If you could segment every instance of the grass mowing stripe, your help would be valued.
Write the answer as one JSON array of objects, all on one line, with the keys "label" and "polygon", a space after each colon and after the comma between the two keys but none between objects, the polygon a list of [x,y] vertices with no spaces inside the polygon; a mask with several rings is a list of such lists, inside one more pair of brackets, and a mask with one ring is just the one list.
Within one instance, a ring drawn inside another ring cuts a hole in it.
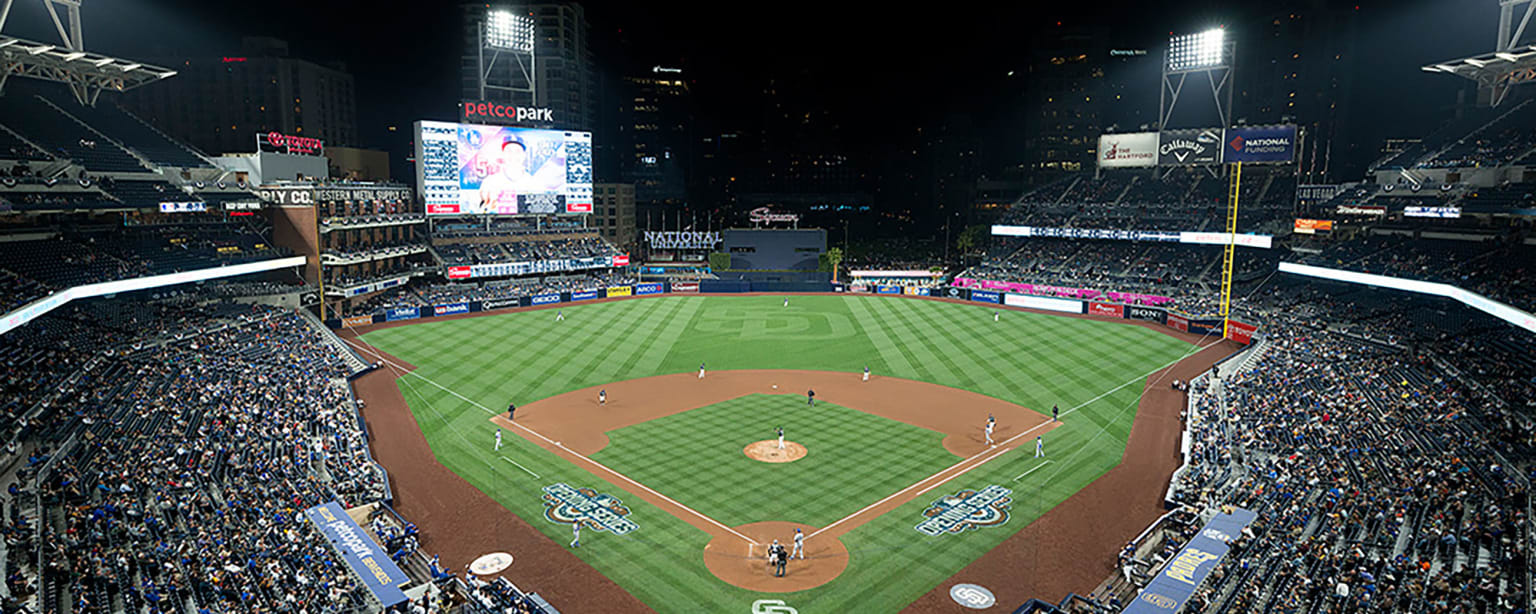
[{"label": "grass mowing stripe", "polygon": [[903,353],[886,333],[883,323],[874,317],[863,302],[868,299],[853,297],[844,297],[845,304],[854,315],[856,324],[866,333],[890,371],[903,377],[915,376],[916,371]]},{"label": "grass mowing stripe", "polygon": [[[923,314],[922,305],[908,306],[913,316],[923,318],[926,325],[924,329],[939,337],[950,347],[964,357],[965,364],[962,369],[973,383],[973,387],[998,398],[1027,398],[1024,390],[1014,387],[1013,383],[997,365],[1002,364],[1001,357],[994,346],[981,335],[974,334],[971,329],[963,327],[956,317],[963,307],[942,303],[939,309],[927,310],[927,314]],[[976,348],[983,348],[991,356],[985,356]]]},{"label": "grass mowing stripe", "polygon": [[885,299],[873,298],[866,298],[867,304],[871,311],[883,323],[894,324],[891,328],[900,348],[907,354],[915,359],[913,363],[916,368],[911,379],[946,381],[954,382],[960,378],[939,360],[934,351],[918,340],[917,335],[910,325],[896,315],[894,310]]},{"label": "grass mowing stripe", "polygon": [[673,299],[681,305],[662,331],[662,337],[649,341],[646,351],[629,373],[644,375],[660,373],[662,366],[674,349],[678,340],[682,338],[705,300],[698,297],[680,297]]}]

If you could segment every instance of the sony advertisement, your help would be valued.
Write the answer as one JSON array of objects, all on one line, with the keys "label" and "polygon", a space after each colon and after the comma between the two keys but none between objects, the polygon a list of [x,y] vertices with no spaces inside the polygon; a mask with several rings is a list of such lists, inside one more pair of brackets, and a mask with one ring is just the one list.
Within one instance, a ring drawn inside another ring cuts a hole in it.
[{"label": "sony advertisement", "polygon": [[592,142],[590,133],[505,126],[493,126],[422,121],[416,123],[416,160],[418,188],[429,215],[450,215],[591,213],[592,209]]},{"label": "sony advertisement", "polygon": [[1157,164],[1161,166],[1180,166],[1217,164],[1221,162],[1221,148],[1223,131],[1219,128],[1203,129],[1168,130],[1159,133],[1159,140]]},{"label": "sony advertisement", "polygon": [[1158,164],[1158,151],[1159,139],[1157,132],[1143,132],[1142,133],[1104,134],[1100,136],[1098,147],[1098,165],[1104,168],[1151,167]]}]

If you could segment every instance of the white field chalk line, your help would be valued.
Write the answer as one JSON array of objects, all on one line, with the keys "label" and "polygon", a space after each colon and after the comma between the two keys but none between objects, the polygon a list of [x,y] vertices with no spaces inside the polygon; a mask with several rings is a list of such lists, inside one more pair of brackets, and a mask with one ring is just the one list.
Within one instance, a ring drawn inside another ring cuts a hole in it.
[{"label": "white field chalk line", "polygon": [[[1025,437],[1038,429],[1052,423],[1048,421],[1037,425],[1002,442],[995,448],[990,448],[959,462],[889,496],[865,507],[808,535],[807,539],[815,536],[862,514],[869,510],[960,467],[985,456],[991,456],[950,476],[944,478],[917,492],[914,496],[920,496],[929,490],[984,464],[1010,450],[1007,445],[1021,437]],[[1215,343],[1180,357],[1111,389],[1062,413],[1068,415],[1087,405],[1092,403],[1137,381],[1143,381],[1151,375],[1215,345]]]},{"label": "white field chalk line", "polygon": [[1020,479],[1037,470],[1051,463],[1051,460],[1048,460],[1030,469],[1022,474],[1014,478],[1013,481],[1016,482]]},{"label": "white field chalk line", "polygon": [[510,459],[505,456],[500,456],[501,459],[516,466],[532,476],[532,477],[539,480],[539,476],[527,468],[516,462]]},{"label": "white field chalk line", "polygon": [[[651,494],[712,524],[752,544],[759,544],[755,540],[646,486],[610,468],[568,448],[521,424],[512,421],[512,424],[576,457]],[[405,371],[402,366],[385,358],[375,350],[373,354],[377,359],[398,369],[405,374],[411,375],[493,415],[500,413],[484,406],[413,371]],[[349,343],[357,344],[345,339]]]}]

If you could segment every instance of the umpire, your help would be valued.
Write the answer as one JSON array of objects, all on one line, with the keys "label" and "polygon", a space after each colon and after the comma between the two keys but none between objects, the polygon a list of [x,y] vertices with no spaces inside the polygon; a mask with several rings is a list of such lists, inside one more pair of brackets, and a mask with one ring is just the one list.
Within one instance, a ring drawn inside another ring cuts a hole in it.
[{"label": "umpire", "polygon": [[788,557],[788,553],[785,547],[775,539],[769,550],[769,562],[774,568],[774,573],[775,577],[782,577],[785,575]]}]

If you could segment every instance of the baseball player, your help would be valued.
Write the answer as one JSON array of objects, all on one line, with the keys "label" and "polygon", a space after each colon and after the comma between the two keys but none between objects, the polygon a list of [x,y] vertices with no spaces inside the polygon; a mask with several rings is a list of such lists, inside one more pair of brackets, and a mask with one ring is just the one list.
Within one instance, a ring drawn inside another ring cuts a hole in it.
[{"label": "baseball player", "polygon": [[783,306],[787,308],[789,303],[789,301],[788,297],[785,297],[783,302]]},{"label": "baseball player", "polygon": [[793,550],[789,558],[794,558],[798,556],[798,558],[804,559],[804,535],[801,529],[796,528],[793,540]]},{"label": "baseball player", "polygon": [[562,321],[566,318],[563,315],[563,310],[557,310],[557,314],[556,321]]},{"label": "baseball player", "polygon": [[599,395],[600,405],[606,405],[606,389],[601,389]]},{"label": "baseball player", "polygon": [[814,400],[815,394],[813,389],[808,389],[807,394],[808,401],[808,405],[814,406]]},{"label": "baseball player", "polygon": [[699,370],[698,378],[702,380],[705,376],[705,363],[701,362]]},{"label": "baseball player", "polygon": [[994,322],[999,322],[1000,320],[1000,311],[994,311]]},{"label": "baseball player", "polygon": [[863,371],[863,381],[865,382],[869,381],[870,373],[870,368],[866,365]]},{"label": "baseball player", "polygon": [[502,433],[501,429],[497,429],[495,437],[495,445],[494,450],[498,451],[502,445]]},{"label": "baseball player", "polygon": [[1037,436],[1035,459],[1036,458],[1044,457],[1046,455],[1043,451],[1043,436]]},{"label": "baseball player", "polygon": [[989,419],[984,428],[986,443],[991,446],[995,447],[995,442],[992,437],[995,427],[995,418],[989,415]]},{"label": "baseball player", "polygon": [[784,575],[788,557],[784,547],[775,539],[769,549],[768,559],[770,563],[775,569],[775,577],[781,577]]},{"label": "baseball player", "polygon": [[582,522],[578,521],[573,524],[573,539],[569,547],[574,548],[579,548],[580,531]]},{"label": "baseball player", "polygon": [[783,450],[785,449],[784,436],[784,430],[781,425],[780,427],[777,427],[778,445],[778,449]]},{"label": "baseball player", "polygon": [[1053,422],[1059,422],[1059,406],[1053,405],[1052,413],[1053,417]]},{"label": "baseball player", "polygon": [[508,408],[508,421],[515,421],[515,412],[516,408],[514,403],[509,403]]}]

